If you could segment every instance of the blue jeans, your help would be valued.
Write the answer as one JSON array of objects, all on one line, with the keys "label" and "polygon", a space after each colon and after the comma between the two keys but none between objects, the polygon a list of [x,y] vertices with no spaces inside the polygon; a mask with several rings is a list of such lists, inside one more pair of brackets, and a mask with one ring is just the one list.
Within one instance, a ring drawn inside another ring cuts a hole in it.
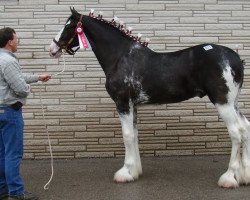
[{"label": "blue jeans", "polygon": [[22,160],[23,154],[23,133],[24,123],[22,115],[22,110],[16,111],[9,107],[0,107],[0,194],[8,193],[11,195],[19,195],[24,193],[24,185],[22,180],[20,176],[20,165]]}]

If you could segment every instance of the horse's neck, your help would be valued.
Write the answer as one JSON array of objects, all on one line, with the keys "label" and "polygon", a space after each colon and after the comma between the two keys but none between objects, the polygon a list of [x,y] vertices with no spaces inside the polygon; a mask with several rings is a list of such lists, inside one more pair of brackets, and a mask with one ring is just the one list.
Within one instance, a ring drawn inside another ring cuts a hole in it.
[{"label": "horse's neck", "polygon": [[87,25],[86,35],[88,38],[91,45],[92,49],[96,56],[105,73],[106,74],[110,72],[117,62],[120,57],[127,52],[131,43],[127,38],[112,27],[107,26],[107,28],[103,28],[103,25],[101,26],[97,24],[89,23]]}]

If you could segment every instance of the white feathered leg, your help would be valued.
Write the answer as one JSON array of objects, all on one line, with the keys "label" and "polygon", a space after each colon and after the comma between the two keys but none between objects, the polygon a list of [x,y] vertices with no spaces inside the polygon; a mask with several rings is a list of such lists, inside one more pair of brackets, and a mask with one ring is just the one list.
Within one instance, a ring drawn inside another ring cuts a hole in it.
[{"label": "white feathered leg", "polygon": [[244,115],[241,115],[241,117],[242,121],[245,126],[244,133],[242,139],[242,148],[243,146],[242,153],[242,161],[241,178],[241,183],[244,184],[249,184],[250,182],[250,124],[248,120],[246,119]]},{"label": "white feathered leg", "polygon": [[139,148],[138,132],[137,125],[137,110],[138,109],[134,108],[134,124],[133,122],[134,129],[135,139],[134,143],[135,142],[136,158],[136,162],[139,175],[143,174],[142,173],[142,167],[140,155]]},{"label": "white feathered leg", "polygon": [[134,131],[134,122],[133,124],[134,118],[134,110],[132,105],[130,105],[130,109],[129,113],[123,114],[119,114],[121,122],[122,128],[123,137],[125,148],[125,158],[124,165],[120,170],[116,172],[114,177],[114,181],[121,183],[133,181],[139,177],[140,170],[139,169],[140,164],[138,164],[138,157],[139,153],[138,146],[137,132]]},{"label": "white feathered leg", "polygon": [[240,121],[239,116],[236,111],[233,104],[232,105],[228,104],[222,105],[217,104],[216,106],[220,114],[220,115],[225,122],[230,136],[231,137],[232,145],[231,156],[228,169],[220,178],[218,182],[218,185],[222,187],[229,188],[234,188],[239,186],[239,184],[241,177],[240,173],[241,163],[240,149],[241,143],[241,132],[240,132],[242,128]]}]

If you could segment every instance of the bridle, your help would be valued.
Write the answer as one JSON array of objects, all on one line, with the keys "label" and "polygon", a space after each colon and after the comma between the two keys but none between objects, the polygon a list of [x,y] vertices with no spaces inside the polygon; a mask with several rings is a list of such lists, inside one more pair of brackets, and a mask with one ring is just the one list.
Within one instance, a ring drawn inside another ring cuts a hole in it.
[{"label": "bridle", "polygon": [[[74,38],[77,35],[76,30],[74,34],[71,38],[66,45],[61,45],[54,37],[53,41],[59,48],[59,50],[57,51],[64,50],[68,53],[68,54],[73,55],[81,48],[79,47],[74,50],[72,49],[74,48],[69,48],[69,45],[73,42]],[[81,23],[83,16],[84,15],[81,15],[76,28],[78,27],[82,27],[82,21]]]},{"label": "bridle", "polygon": [[58,41],[57,42],[54,38],[53,41],[59,48],[58,52],[59,51],[64,49],[68,54],[73,55],[77,52],[76,51],[81,47],[78,47],[78,48],[74,50],[71,48],[69,48],[69,45],[72,43],[74,36],[73,36],[66,45],[61,45]]}]

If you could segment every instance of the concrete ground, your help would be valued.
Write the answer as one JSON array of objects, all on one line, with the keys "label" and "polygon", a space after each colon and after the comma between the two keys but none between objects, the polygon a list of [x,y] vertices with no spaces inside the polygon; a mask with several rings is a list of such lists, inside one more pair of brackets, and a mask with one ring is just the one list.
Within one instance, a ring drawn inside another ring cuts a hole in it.
[{"label": "concrete ground", "polygon": [[22,164],[22,174],[26,187],[27,191],[35,193],[40,196],[40,200],[237,200],[250,200],[250,186],[244,186],[234,189],[222,189],[217,186],[217,182],[219,177],[227,168],[229,156],[205,156],[203,157],[164,157],[142,158],[143,174],[136,182],[124,184],[117,184],[113,182],[113,178],[114,172],[120,168],[123,163],[123,159],[85,159],[63,160],[54,160],[54,177],[49,189],[44,191],[43,186],[49,180],[50,174],[50,160],[24,160]]}]

